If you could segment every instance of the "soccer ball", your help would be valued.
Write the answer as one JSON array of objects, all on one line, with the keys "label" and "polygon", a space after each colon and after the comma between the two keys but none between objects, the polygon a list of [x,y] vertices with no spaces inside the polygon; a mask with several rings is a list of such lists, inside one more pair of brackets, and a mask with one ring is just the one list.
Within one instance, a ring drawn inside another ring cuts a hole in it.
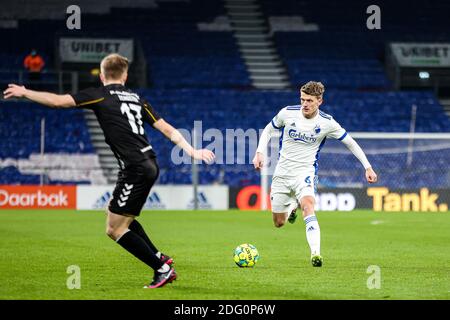
[{"label": "soccer ball", "polygon": [[234,261],[238,267],[252,267],[256,264],[260,257],[257,249],[254,245],[250,244],[242,244],[238,246],[237,246],[235,250],[234,251]]}]

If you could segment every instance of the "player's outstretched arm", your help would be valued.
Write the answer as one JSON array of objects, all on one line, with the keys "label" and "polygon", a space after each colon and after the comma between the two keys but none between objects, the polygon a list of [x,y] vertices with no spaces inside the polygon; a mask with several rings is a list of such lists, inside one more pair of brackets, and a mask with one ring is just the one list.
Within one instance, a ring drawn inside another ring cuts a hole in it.
[{"label": "player's outstretched arm", "polygon": [[14,84],[9,84],[7,89],[3,93],[5,99],[16,98],[25,98],[34,102],[53,108],[64,108],[75,107],[76,104],[72,96],[67,94],[63,95],[58,95],[53,93],[37,91],[27,89],[23,86],[21,86]]},{"label": "player's outstretched arm", "polygon": [[373,169],[366,156],[364,152],[358,144],[351,136],[347,134],[344,139],[341,140],[346,146],[359,160],[366,170],[365,173],[366,178],[369,183],[373,183],[377,182],[377,175]]},{"label": "player's outstretched arm", "polygon": [[175,144],[185,151],[189,156],[197,160],[202,160],[208,163],[212,163],[216,157],[212,151],[205,149],[194,149],[184,138],[178,130],[164,120],[160,119],[153,123],[153,127],[158,130],[162,133]]},{"label": "player's outstretched arm", "polygon": [[256,170],[261,170],[264,164],[264,155],[266,154],[267,148],[271,138],[275,131],[274,127],[273,127],[272,123],[269,123],[264,129],[261,135],[255,155],[252,161]]}]

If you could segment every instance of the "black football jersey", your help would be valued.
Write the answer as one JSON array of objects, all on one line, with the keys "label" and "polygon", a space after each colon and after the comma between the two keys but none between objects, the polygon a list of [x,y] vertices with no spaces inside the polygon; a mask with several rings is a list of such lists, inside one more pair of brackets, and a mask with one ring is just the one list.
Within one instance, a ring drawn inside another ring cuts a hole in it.
[{"label": "black football jersey", "polygon": [[122,85],[118,84],[113,84],[97,88],[89,88],[72,95],[77,107],[91,109],[93,110],[102,129],[105,137],[105,141],[110,147],[117,159],[122,169],[129,164],[135,164],[143,161],[149,158],[155,158],[156,155],[148,140],[143,124],[145,121],[151,125],[161,118],[148,102],[142,99],[138,95]]}]

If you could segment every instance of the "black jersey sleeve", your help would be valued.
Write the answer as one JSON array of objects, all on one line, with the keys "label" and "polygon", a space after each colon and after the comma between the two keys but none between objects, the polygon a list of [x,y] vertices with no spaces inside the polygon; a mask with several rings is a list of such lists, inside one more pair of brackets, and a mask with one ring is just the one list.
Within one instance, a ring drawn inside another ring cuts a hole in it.
[{"label": "black jersey sleeve", "polygon": [[75,94],[71,95],[75,102],[77,107],[91,108],[97,104],[99,102],[100,102],[105,99],[103,92],[104,91],[99,88],[87,88],[89,89],[82,90]]},{"label": "black jersey sleeve", "polygon": [[143,103],[143,117],[144,121],[152,125],[154,123],[160,119],[161,119],[161,117],[148,102],[144,100]]}]

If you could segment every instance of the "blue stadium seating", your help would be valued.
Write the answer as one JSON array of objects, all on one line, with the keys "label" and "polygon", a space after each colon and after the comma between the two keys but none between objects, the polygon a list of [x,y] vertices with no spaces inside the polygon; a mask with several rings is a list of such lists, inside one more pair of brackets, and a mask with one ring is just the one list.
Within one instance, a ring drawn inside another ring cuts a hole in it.
[{"label": "blue stadium seating", "polygon": [[[202,121],[203,133],[209,128],[218,128],[224,137],[227,129],[241,128],[245,131],[250,128],[262,129],[282,107],[298,103],[297,92],[244,91],[230,90],[179,89],[181,90],[143,90],[139,93],[146,97],[166,120],[178,128],[192,130],[195,121]],[[447,131],[450,126],[450,121],[432,93],[415,91],[407,92],[362,92],[338,90],[327,90],[325,98],[325,104],[321,109],[333,116],[345,128],[351,132],[359,131],[384,132],[409,132],[411,116],[411,105],[417,105],[416,132],[438,132]],[[244,165],[216,165],[200,165],[201,181],[212,183],[226,183],[233,186],[237,186],[258,183],[259,177],[250,164]],[[191,170],[189,165],[174,165],[169,159],[173,145],[157,132],[150,130],[148,134],[159,156],[159,162],[162,168],[160,183],[191,183]],[[333,154],[327,154],[325,146],[319,165],[322,171],[358,172],[359,164],[352,154],[339,155],[343,161],[336,162]],[[381,155],[373,158],[374,164],[377,168],[391,168],[400,172],[405,163],[405,153]],[[350,173],[348,181],[343,181],[342,177],[325,176],[321,184],[331,186],[354,183],[364,178]],[[430,170],[423,171],[423,181],[428,181],[430,186],[440,186],[446,177],[439,177],[439,166],[434,174],[429,174]],[[395,180],[383,181],[389,186],[409,186],[399,174]],[[420,157],[413,163],[418,168],[429,167],[429,156],[419,162]],[[433,153],[437,163],[443,164],[448,153]],[[400,142],[391,142],[390,148],[407,148]],[[186,110],[197,110],[194,112],[186,112]],[[409,185],[415,181],[410,179]],[[249,149],[247,141],[247,153]]]},{"label": "blue stadium seating", "polygon": [[[63,21],[19,21],[19,29],[0,29],[1,40],[7,44],[0,49],[0,76],[0,83],[7,83],[17,79],[17,73],[11,70],[22,68],[23,57],[34,47],[43,54],[51,67],[54,61],[54,39],[48,34],[80,36],[88,32],[90,36],[110,37],[113,28],[115,37],[133,37],[140,42],[147,61],[149,88],[139,90],[169,122],[178,128],[192,129],[195,120],[201,120],[203,129],[218,128],[224,135],[227,128],[262,129],[278,110],[287,105],[299,104],[297,91],[264,91],[250,90],[250,79],[231,32],[200,32],[196,25],[201,22],[210,22],[218,16],[226,14],[222,1],[192,0],[188,2],[158,2],[158,9],[114,9],[107,15],[84,14],[82,31],[68,31]],[[348,131],[395,132],[408,132],[410,125],[412,105],[417,105],[416,132],[448,132],[450,121],[432,92],[405,91],[395,92],[383,69],[383,58],[386,41],[449,41],[450,20],[446,17],[450,4],[439,2],[422,3],[419,10],[408,10],[413,7],[409,1],[394,1],[381,0],[376,3],[382,7],[382,30],[369,31],[365,26],[367,3],[356,0],[346,0],[335,3],[325,0],[299,2],[295,0],[262,0],[265,16],[303,16],[308,23],[316,23],[321,27],[319,32],[274,32],[275,44],[288,71],[293,88],[312,79],[324,82],[327,88],[322,110],[334,116]],[[94,153],[82,112],[78,110],[54,111],[26,103],[2,103],[0,109],[0,158],[24,158],[39,151],[39,120],[45,116],[47,123],[46,152]],[[381,168],[380,177],[384,185],[396,187],[415,187],[418,181],[430,187],[448,186],[448,178],[440,174],[440,167],[446,166],[450,154],[446,151],[433,153],[433,162],[426,161],[430,155],[417,153],[413,159],[414,175],[405,169],[406,153],[383,154],[370,158],[376,168]],[[327,142],[320,159],[321,184],[325,186],[351,185],[363,183],[358,161],[350,154],[339,154],[340,161],[335,161],[335,155],[326,151],[331,143]],[[221,164],[207,165],[201,164],[200,168],[200,183],[224,183],[234,187],[259,183],[259,177],[250,164],[232,165]],[[161,170],[159,183],[191,183],[191,165],[174,165],[169,159],[173,145],[159,133],[149,130],[149,136],[157,152]],[[39,175],[22,175],[14,166],[0,169],[0,183],[39,183]],[[381,141],[379,147],[403,148],[402,142],[392,142],[387,146]],[[53,81],[53,76],[44,74],[46,80]],[[50,183],[67,183],[59,180]]]},{"label": "blue stadium seating", "polygon": [[[155,89],[139,91],[141,95],[148,99],[165,119],[178,128],[191,131],[195,121],[202,121],[203,132],[211,128],[216,128],[226,137],[226,129],[262,129],[268,122],[283,106],[297,104],[298,97],[296,92],[245,91],[218,89]],[[411,105],[416,104],[418,108],[416,132],[441,132],[450,129],[450,121],[431,92],[389,92],[381,93],[329,90],[326,94],[326,102],[322,109],[336,118],[347,131],[405,132],[409,130],[411,115]],[[0,109],[0,116],[2,120],[0,127],[0,158],[26,158],[32,153],[39,153],[40,143],[40,118],[46,117],[46,152],[87,153],[94,152],[81,110],[55,111],[27,103],[4,103]],[[200,183],[226,183],[233,186],[257,183],[259,178],[249,163],[249,146],[246,140],[247,164],[237,165],[218,164],[210,165],[200,164]],[[172,143],[156,131],[149,129],[148,134],[152,144],[159,155],[158,160],[161,167],[160,183],[191,183],[191,165],[175,165],[170,158],[173,147]],[[405,154],[377,156],[375,166],[384,167],[388,164],[394,170],[403,167],[405,162]],[[324,170],[339,170],[339,166],[325,150],[319,163],[323,170],[322,164],[332,163],[333,167]],[[16,172],[3,169],[1,173],[3,178],[15,182],[19,177]],[[342,156],[343,167],[351,163],[358,169],[359,165],[351,154]],[[335,179],[331,176],[321,182],[332,185],[343,182],[341,176]],[[432,174],[423,179],[432,179],[434,185],[445,179],[436,173],[436,179]],[[443,162],[448,155],[444,152],[437,154],[438,158],[435,163]],[[24,176],[19,181],[23,183],[34,181],[32,177]],[[235,150],[235,163],[237,151]],[[205,141],[204,145],[210,144]]]},{"label": "blue stadium seating", "polygon": [[[385,89],[392,86],[384,74],[383,61],[387,43],[391,41],[412,42],[446,42],[450,40],[449,34],[450,22],[445,16],[450,8],[449,3],[440,1],[416,4],[406,0],[394,1],[381,0],[374,3],[356,0],[347,0],[336,2],[332,2],[325,0],[313,1],[279,0],[281,1],[261,0],[265,14],[269,16],[301,16],[306,23],[313,23],[319,25],[319,31],[309,32],[274,32],[274,37],[277,48],[288,69],[292,84],[303,83],[311,79],[321,80],[327,87],[354,89]],[[367,7],[372,4],[377,4],[381,10],[381,30],[369,30],[366,26],[366,19],[370,16],[366,13]]]},{"label": "blue stadium seating", "polygon": [[[220,2],[201,0],[195,0],[188,2],[160,3],[156,9],[113,9],[109,15],[84,14],[82,30],[67,30],[65,21],[21,20],[18,29],[0,29],[0,35],[8,47],[0,49],[0,70],[21,69],[24,57],[28,54],[31,48],[35,48],[43,55],[48,64],[48,68],[53,68],[55,59],[54,54],[55,39],[47,35],[78,37],[89,35],[107,38],[116,37],[133,38],[141,42],[147,61],[149,82],[151,86],[165,88],[199,87],[212,88],[238,88],[250,86],[250,80],[236,43],[231,32],[200,32],[196,24],[203,22],[210,22],[219,15],[225,15],[225,9]],[[0,84],[19,79],[14,73],[0,73]],[[48,75],[50,81],[56,78]],[[27,84],[26,77],[23,83]],[[110,34],[114,29],[114,35]]]},{"label": "blue stadium seating", "polygon": [[[41,119],[45,118],[45,152],[50,153],[95,153],[84,118],[82,110],[66,110],[58,112],[35,104],[23,102],[2,102],[0,109],[0,159],[12,158],[13,159],[27,159],[32,153],[36,154],[40,153],[41,125]],[[39,176],[35,175],[21,175],[16,168],[10,167],[0,168],[0,183],[13,183],[34,184],[39,183]]]}]

